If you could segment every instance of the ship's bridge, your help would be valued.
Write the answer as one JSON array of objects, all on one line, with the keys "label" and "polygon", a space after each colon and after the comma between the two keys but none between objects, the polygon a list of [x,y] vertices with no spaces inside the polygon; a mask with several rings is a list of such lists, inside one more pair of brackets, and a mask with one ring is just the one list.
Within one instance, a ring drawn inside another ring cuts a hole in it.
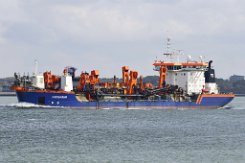
[{"label": "ship's bridge", "polygon": [[190,94],[194,93],[197,94],[201,93],[203,88],[205,84],[204,72],[206,71],[208,67],[208,63],[204,62],[184,62],[180,63],[176,62],[168,62],[158,61],[160,62],[156,62],[153,64],[155,68],[154,70],[160,72],[159,85],[160,88],[165,86],[166,84],[173,85],[177,85],[182,88],[188,93],[186,94]]},{"label": "ship's bridge", "polygon": [[204,62],[186,62],[180,63],[168,62],[158,61],[160,62],[156,62],[153,64],[155,68],[153,69],[156,71],[160,71],[161,66],[162,67],[164,67],[169,71],[173,71],[184,70],[203,69],[207,69],[208,65],[208,63]]}]

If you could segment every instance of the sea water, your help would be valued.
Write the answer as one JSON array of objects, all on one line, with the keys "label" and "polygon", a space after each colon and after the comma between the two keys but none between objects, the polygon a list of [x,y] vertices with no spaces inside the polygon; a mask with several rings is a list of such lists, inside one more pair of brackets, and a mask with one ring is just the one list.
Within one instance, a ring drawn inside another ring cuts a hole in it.
[{"label": "sea water", "polygon": [[240,97],[236,98],[226,107],[221,109],[181,110],[163,110],[141,109],[114,109],[92,110],[86,110],[67,108],[55,108],[43,107],[27,104],[18,104],[15,97],[0,97],[0,162],[45,162],[82,162],[86,163],[135,162],[160,162],[225,162],[229,163],[234,162],[245,162],[245,97]]}]

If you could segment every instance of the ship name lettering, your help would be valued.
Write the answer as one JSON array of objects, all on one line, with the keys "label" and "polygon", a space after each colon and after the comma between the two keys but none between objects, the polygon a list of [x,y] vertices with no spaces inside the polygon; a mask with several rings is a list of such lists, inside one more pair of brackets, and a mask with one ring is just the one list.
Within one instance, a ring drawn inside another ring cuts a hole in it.
[{"label": "ship name lettering", "polygon": [[52,98],[57,99],[67,99],[67,96],[52,96]]}]

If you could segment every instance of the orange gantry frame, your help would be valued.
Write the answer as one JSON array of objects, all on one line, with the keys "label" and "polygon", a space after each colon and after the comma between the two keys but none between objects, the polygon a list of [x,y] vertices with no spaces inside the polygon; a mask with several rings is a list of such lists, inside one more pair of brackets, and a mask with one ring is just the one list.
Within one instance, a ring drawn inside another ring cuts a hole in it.
[{"label": "orange gantry frame", "polygon": [[165,87],[166,75],[167,68],[165,66],[161,66],[160,69],[159,85],[158,87],[160,88]]},{"label": "orange gantry frame", "polygon": [[93,85],[97,85],[95,84],[99,83],[99,70],[94,70],[90,72],[92,73],[91,74],[89,78],[90,78],[90,84]]},{"label": "orange gantry frame", "polygon": [[55,84],[56,84],[60,81],[60,77],[56,76],[51,74],[51,71],[47,71],[43,73],[44,78],[45,88],[52,89],[54,88]]},{"label": "orange gantry frame", "polygon": [[84,72],[82,72],[80,76],[79,82],[77,86],[78,91],[79,90],[82,90],[85,86],[87,84],[90,82],[89,75],[88,73]]},{"label": "orange gantry frame", "polygon": [[136,93],[134,92],[134,88],[137,84],[137,82],[138,72],[136,71],[131,70],[130,73],[130,80],[129,81],[127,93],[130,94]]},{"label": "orange gantry frame", "polygon": [[127,66],[123,66],[122,69],[122,85],[126,87],[127,87],[129,80],[129,67]]},{"label": "orange gantry frame", "polygon": [[124,87],[126,87],[125,92],[125,94],[133,94],[134,92],[134,87],[137,86],[137,82],[138,72],[133,70],[132,69],[129,73],[129,67],[127,66],[123,66],[122,69],[122,84],[120,84]]},{"label": "orange gantry frame", "polygon": [[98,82],[99,84],[99,70],[93,70],[92,69],[91,74],[90,76],[89,73],[83,72],[81,73],[79,82],[77,86],[78,91],[79,90],[81,90],[86,86],[84,85],[90,84],[93,88]]},{"label": "orange gantry frame", "polygon": [[192,67],[202,67],[200,66],[207,67],[208,65],[208,63],[204,62],[185,62],[181,63],[169,62],[165,62],[159,61],[161,62],[155,62],[153,65],[156,67],[160,67],[159,70],[160,75],[159,79],[159,83],[158,87],[160,88],[165,87],[166,75],[168,65],[169,66],[175,66]]}]

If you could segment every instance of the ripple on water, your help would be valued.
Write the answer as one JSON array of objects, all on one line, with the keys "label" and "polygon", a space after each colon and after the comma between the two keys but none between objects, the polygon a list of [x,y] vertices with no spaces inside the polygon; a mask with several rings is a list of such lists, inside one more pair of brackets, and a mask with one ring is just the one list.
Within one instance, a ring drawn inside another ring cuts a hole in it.
[{"label": "ripple on water", "polygon": [[[245,105],[244,98],[235,100],[231,103],[232,109],[200,110],[156,110],[148,109],[144,110],[140,109],[113,109],[91,110],[85,110],[66,108],[42,108],[39,106],[32,106],[24,104],[17,104],[1,105],[0,124],[0,142],[1,146],[0,155],[0,162],[241,162],[245,161],[245,109]],[[19,109],[21,106],[27,106],[28,109]]]}]

